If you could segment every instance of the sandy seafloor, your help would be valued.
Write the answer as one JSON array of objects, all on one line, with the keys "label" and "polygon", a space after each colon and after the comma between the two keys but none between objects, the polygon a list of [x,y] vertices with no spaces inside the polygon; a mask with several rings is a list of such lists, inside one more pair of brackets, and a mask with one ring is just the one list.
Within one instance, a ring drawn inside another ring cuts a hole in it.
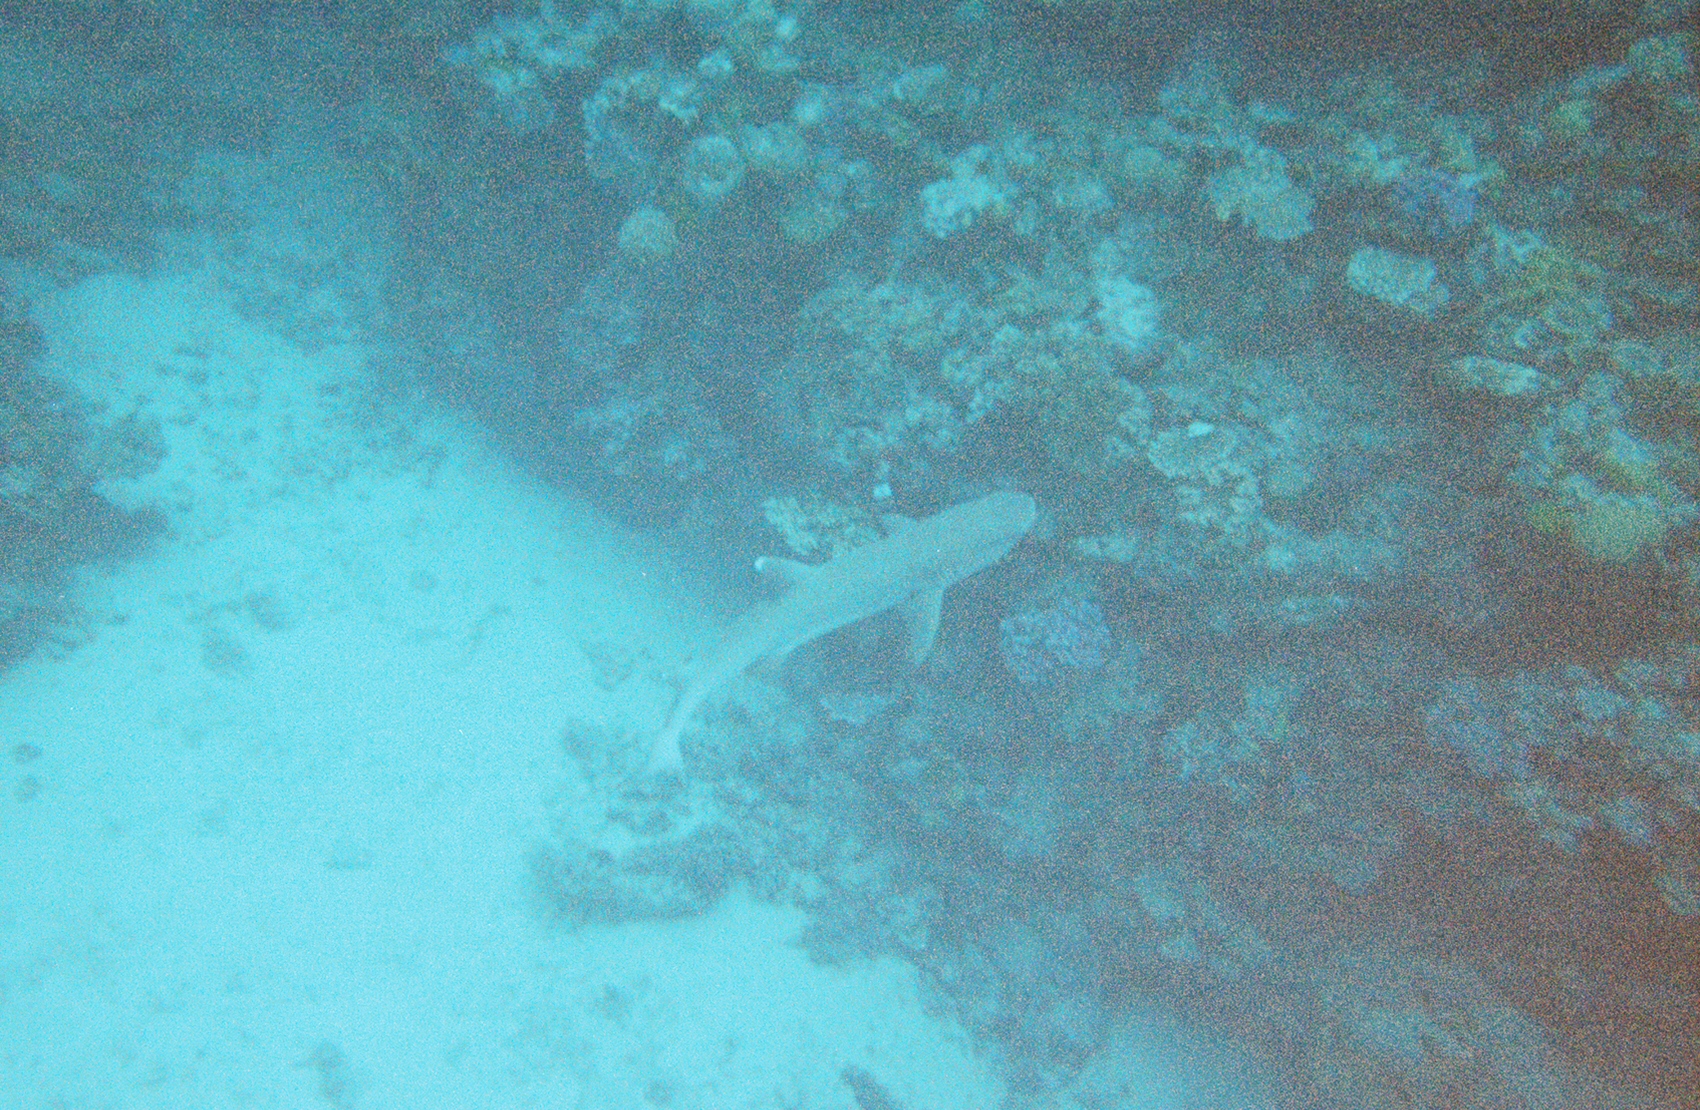
[{"label": "sandy seafloor", "polygon": [[[993,1108],[1005,1099],[993,1052],[972,1042],[904,961],[817,966],[795,942],[807,910],[733,897],[700,919],[568,931],[550,922],[530,881],[529,854],[560,830],[619,849],[588,769],[575,766],[561,741],[570,720],[640,743],[666,709],[668,675],[713,629],[662,553],[517,468],[470,422],[427,401],[367,403],[368,352],[358,339],[299,347],[242,302],[260,278],[212,252],[146,276],[105,275],[34,291],[33,310],[48,347],[42,368],[117,417],[157,420],[169,451],[153,473],[103,489],[117,503],[163,510],[169,529],[136,560],[81,571],[75,588],[85,625],[0,676],[5,751],[39,750],[27,767],[9,761],[0,832],[0,1107],[856,1107],[841,1072],[859,1066],[907,1110]],[[1186,1041],[1134,1022],[1076,1082],[1119,1106],[1226,1105]],[[611,684],[597,662],[610,651],[637,662],[629,679]]]}]

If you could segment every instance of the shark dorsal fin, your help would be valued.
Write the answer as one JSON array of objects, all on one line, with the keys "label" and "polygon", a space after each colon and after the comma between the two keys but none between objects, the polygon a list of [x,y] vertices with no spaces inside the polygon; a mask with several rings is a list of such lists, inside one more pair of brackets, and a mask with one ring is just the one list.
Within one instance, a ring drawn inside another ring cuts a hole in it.
[{"label": "shark dorsal fin", "polygon": [[753,568],[759,573],[775,581],[793,586],[808,578],[815,568],[792,559],[769,557],[756,558]]}]

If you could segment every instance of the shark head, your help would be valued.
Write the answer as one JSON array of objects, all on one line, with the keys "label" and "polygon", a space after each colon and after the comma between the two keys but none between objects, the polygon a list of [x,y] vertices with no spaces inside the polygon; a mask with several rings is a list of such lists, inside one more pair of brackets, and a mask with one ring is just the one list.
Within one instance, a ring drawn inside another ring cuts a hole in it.
[{"label": "shark head", "polygon": [[962,507],[977,509],[973,523],[981,541],[994,545],[1001,544],[1000,558],[1031,530],[1037,518],[1037,506],[1034,498],[1024,492],[1012,491],[1001,491],[986,496]]},{"label": "shark head", "polygon": [[929,532],[924,559],[937,560],[930,575],[942,586],[959,581],[998,562],[1031,530],[1037,518],[1037,504],[1030,495],[1020,492],[1002,491],[954,506],[919,523]]}]

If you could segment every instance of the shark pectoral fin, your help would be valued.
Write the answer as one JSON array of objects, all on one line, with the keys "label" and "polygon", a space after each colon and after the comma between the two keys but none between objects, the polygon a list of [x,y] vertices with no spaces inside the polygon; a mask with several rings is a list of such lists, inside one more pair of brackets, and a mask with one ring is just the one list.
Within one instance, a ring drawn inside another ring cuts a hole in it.
[{"label": "shark pectoral fin", "polygon": [[768,557],[756,558],[754,568],[757,572],[774,580],[789,585],[795,585],[809,577],[815,568],[792,559]]},{"label": "shark pectoral fin", "polygon": [[940,622],[943,599],[943,588],[916,592],[903,602],[901,608],[908,627],[909,635],[908,657],[912,664],[918,664],[928,656],[935,642]]}]

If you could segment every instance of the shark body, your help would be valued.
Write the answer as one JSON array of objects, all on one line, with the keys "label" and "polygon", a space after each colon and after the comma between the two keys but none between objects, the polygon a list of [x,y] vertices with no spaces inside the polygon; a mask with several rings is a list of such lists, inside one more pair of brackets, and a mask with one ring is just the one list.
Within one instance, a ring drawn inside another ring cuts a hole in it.
[{"label": "shark body", "polygon": [[921,520],[887,516],[887,537],[845,552],[826,563],[812,566],[786,559],[757,558],[756,571],[779,578],[788,588],[779,598],[748,611],[690,677],[650,751],[649,771],[675,774],[682,769],[680,736],[712,692],[762,659],[778,659],[825,634],[894,607],[901,607],[909,623],[909,658],[915,663],[925,658],[936,639],[944,590],[1002,559],[1030,530],[1038,512],[1032,496],[1017,492],[999,492],[953,506]]}]

